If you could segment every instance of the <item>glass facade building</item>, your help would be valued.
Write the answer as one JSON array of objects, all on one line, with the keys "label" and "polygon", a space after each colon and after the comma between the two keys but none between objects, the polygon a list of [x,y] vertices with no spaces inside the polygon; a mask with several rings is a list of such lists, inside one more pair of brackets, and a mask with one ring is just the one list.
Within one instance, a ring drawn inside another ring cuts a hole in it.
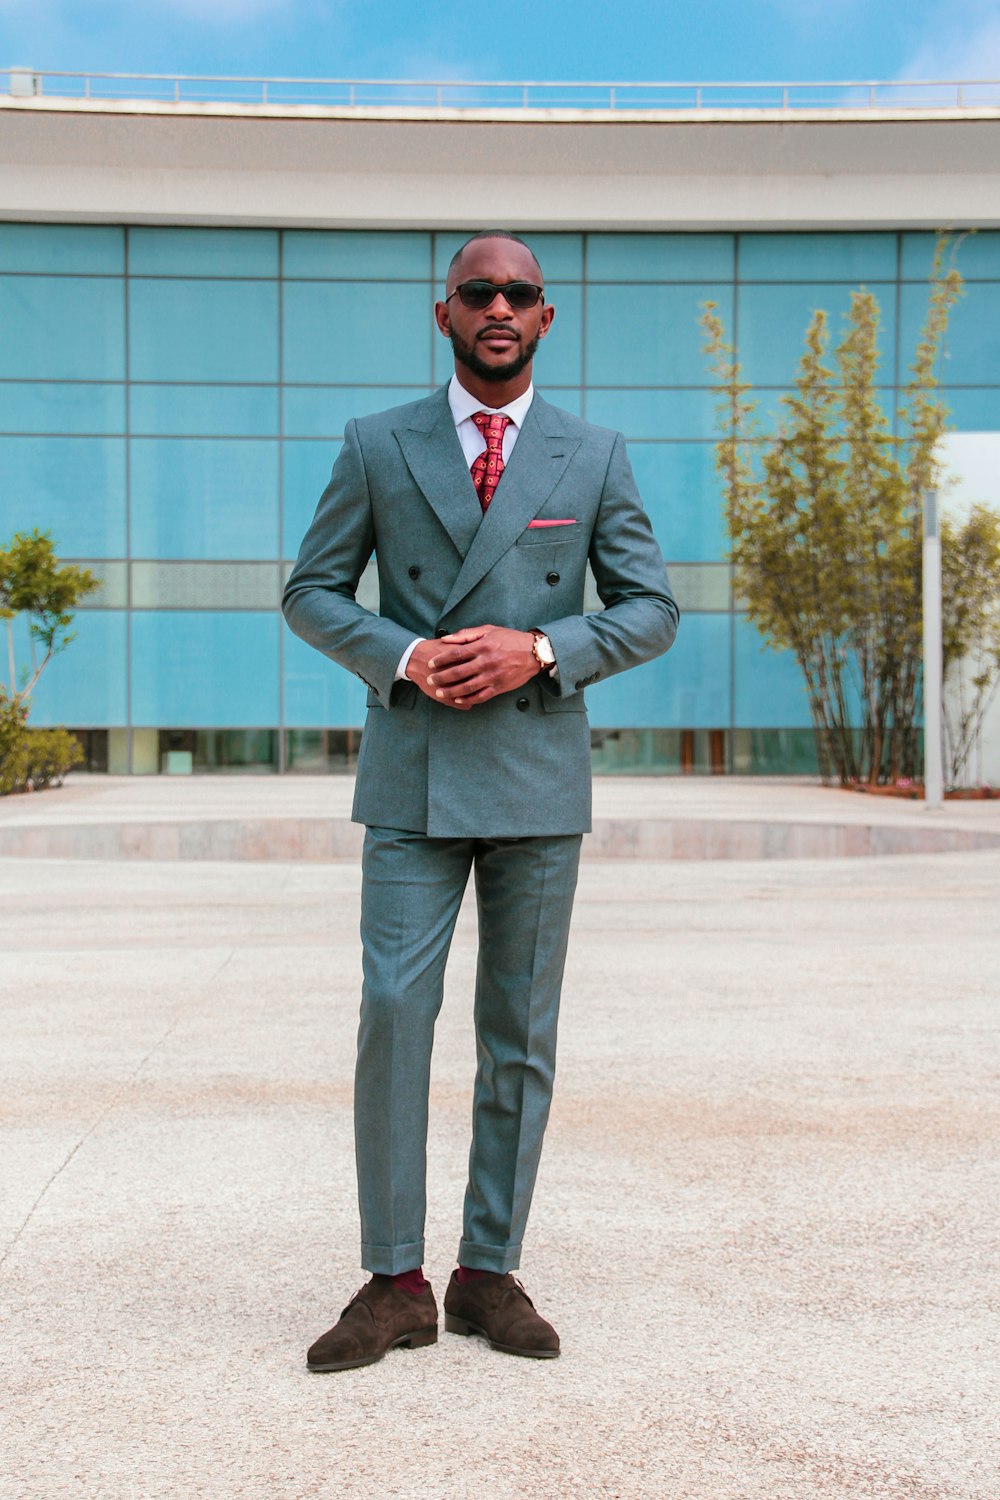
[{"label": "glass facade building", "polygon": [[[77,640],[47,668],[34,697],[33,723],[63,723],[83,733],[92,766],[146,772],[168,769],[337,769],[351,766],[364,718],[364,685],[288,633],[278,611],[282,583],[332,467],[347,419],[425,395],[450,376],[451,348],[433,329],[432,306],[461,233],[237,229],[0,223],[0,541],[35,526],[51,532],[60,557],[88,563],[103,585],[76,617]],[[794,379],[811,310],[825,307],[835,332],[853,290],[864,284],[880,299],[886,409],[894,410],[927,308],[932,233],[875,231],[825,233],[531,233],[558,316],[535,362],[536,385],[556,404],[625,433],[640,489],[669,566],[684,618],[670,655],[588,691],[597,770],[809,771],[813,766],[808,710],[793,660],[765,649],[733,599],[719,483],[714,472],[715,402],[698,320],[704,301],[716,303],[766,417]],[[1000,233],[989,230],[963,240],[957,258],[967,284],[948,331],[942,383],[958,431],[1000,431]],[[378,606],[372,573],[362,581],[362,602]]]}]

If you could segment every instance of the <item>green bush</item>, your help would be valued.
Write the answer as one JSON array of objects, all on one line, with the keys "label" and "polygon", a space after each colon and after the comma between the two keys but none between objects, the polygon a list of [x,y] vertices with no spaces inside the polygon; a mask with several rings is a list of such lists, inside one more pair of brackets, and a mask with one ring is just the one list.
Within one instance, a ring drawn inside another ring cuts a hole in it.
[{"label": "green bush", "polygon": [[77,739],[63,728],[33,730],[27,726],[27,704],[19,698],[13,699],[0,687],[0,796],[32,789],[38,791],[53,785],[59,786],[67,774],[84,761],[83,751]]},{"label": "green bush", "polygon": [[41,730],[28,730],[28,741],[29,777],[33,790],[38,791],[53,785],[59,786],[67,774],[75,767],[83,763],[85,757],[79,742],[71,733],[61,727]]},{"label": "green bush", "polygon": [[26,705],[20,699],[13,699],[0,686],[0,796],[25,789],[28,780],[30,761],[28,748],[29,736]]}]

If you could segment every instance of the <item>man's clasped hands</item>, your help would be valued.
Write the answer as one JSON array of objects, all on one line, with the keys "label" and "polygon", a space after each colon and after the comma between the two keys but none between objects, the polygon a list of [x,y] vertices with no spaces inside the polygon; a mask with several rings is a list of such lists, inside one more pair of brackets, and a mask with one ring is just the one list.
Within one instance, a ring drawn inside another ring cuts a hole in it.
[{"label": "man's clasped hands", "polygon": [[518,688],[540,672],[539,664],[532,651],[534,637],[531,631],[520,631],[488,624],[466,628],[440,638],[423,640],[412,651],[405,674],[429,697],[447,706],[466,711],[498,695]]}]

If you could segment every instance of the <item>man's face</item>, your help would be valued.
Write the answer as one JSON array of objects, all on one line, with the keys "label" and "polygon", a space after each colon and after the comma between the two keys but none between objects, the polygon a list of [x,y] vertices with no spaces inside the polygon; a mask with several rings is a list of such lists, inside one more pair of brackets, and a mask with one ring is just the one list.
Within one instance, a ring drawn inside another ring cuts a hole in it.
[{"label": "man's face", "polygon": [[500,383],[513,379],[530,363],[540,339],[545,336],[554,316],[554,308],[541,301],[527,310],[513,309],[499,293],[488,307],[480,310],[466,309],[459,295],[450,296],[463,281],[484,280],[501,286],[517,280],[541,285],[541,273],[529,249],[515,242],[499,239],[478,240],[467,246],[447,281],[448,301],[436,303],[435,314],[439,329],[450,339],[456,360],[486,382]]}]

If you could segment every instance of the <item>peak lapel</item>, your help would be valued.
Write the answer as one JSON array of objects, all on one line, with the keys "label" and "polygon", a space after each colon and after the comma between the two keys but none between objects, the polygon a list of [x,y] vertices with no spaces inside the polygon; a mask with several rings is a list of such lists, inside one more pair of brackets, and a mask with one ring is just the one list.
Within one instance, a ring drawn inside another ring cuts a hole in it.
[{"label": "peak lapel", "polygon": [[393,430],[413,478],[462,557],[466,556],[482,521],[481,507],[459,442],[445,389],[431,396],[411,423]]},{"label": "peak lapel", "polygon": [[547,416],[552,410],[536,394],[492,501],[478,528],[465,556],[465,560],[442,612],[443,618],[472,590],[510,547],[541,508],[560,479],[579,443],[579,439],[544,429],[539,414]]}]

